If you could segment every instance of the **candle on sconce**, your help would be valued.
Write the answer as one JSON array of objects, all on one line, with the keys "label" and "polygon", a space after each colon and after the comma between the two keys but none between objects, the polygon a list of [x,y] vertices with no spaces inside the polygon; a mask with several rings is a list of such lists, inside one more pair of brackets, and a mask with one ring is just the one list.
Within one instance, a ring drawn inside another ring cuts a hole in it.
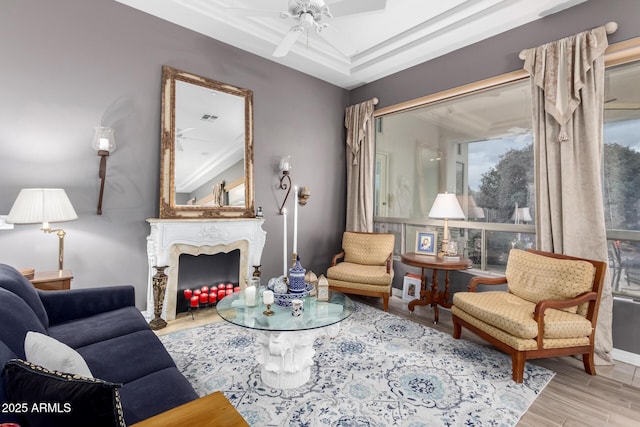
[{"label": "candle on sconce", "polygon": [[213,292],[209,294],[209,303],[212,304],[217,302],[217,293],[215,292]]},{"label": "candle on sconce", "polygon": [[201,292],[206,293],[210,292],[209,291],[209,287],[205,285],[206,286],[202,286],[201,288]]},{"label": "candle on sconce", "polygon": [[193,293],[191,289],[185,289],[184,292],[184,296],[186,300],[190,300],[192,296]]},{"label": "candle on sconce", "polygon": [[273,291],[269,290],[265,290],[263,294],[263,303],[266,305],[270,305],[274,303],[274,295]]},{"label": "candle on sconce", "polygon": [[194,291],[193,289],[193,294],[194,296],[198,296],[202,293],[200,289],[195,289]]},{"label": "candle on sconce", "polygon": [[217,299],[220,300],[224,298],[226,294],[226,291],[223,289],[219,289],[217,293]]},{"label": "candle on sconce", "polygon": [[199,297],[199,299],[200,303],[205,304],[208,302],[208,297],[209,299],[208,293],[201,293]]},{"label": "candle on sconce", "polygon": [[298,225],[298,187],[294,185],[294,214],[293,237],[293,254],[297,254]]},{"label": "candle on sconce", "polygon": [[190,301],[190,305],[191,307],[195,307],[197,308],[199,304],[199,297],[194,295],[194,296],[191,297]]}]

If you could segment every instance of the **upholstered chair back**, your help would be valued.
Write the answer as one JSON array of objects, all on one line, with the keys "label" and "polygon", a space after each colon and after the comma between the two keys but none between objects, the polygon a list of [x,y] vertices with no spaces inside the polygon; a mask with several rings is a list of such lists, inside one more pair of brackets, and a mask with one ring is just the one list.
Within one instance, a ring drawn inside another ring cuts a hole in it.
[{"label": "upholstered chair back", "polygon": [[[562,259],[553,258],[517,249],[510,250],[505,276],[506,275],[509,291],[517,296],[530,302],[537,303],[543,300],[555,299],[562,300],[573,298],[579,295],[592,290],[595,271],[594,265],[587,261]],[[566,308],[565,311],[586,315],[588,304],[584,304],[579,307]]]},{"label": "upholstered chair back", "polygon": [[393,251],[395,238],[394,234],[376,233],[344,232],[343,236],[342,245],[345,254],[344,258],[344,262],[366,265],[385,265],[389,256]]}]

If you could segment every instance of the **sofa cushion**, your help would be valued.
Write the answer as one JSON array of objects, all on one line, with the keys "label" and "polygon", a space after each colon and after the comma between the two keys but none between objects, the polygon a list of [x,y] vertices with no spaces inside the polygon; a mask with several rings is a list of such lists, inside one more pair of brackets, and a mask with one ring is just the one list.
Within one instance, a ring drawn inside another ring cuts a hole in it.
[{"label": "sofa cushion", "polygon": [[357,283],[363,283],[371,285],[389,286],[394,275],[386,272],[386,267],[383,265],[366,265],[356,264],[346,261],[337,264],[336,266],[330,267],[327,271],[327,278],[341,281]]},{"label": "sofa cushion", "polygon": [[62,425],[72,427],[98,426],[111,427],[116,426],[125,427],[122,409],[117,389],[119,385],[100,380],[52,371],[22,360],[15,359],[8,362],[1,373],[6,379],[8,401],[27,405],[27,409],[21,416],[26,424],[32,427],[46,427]]},{"label": "sofa cushion", "polygon": [[148,329],[94,343],[87,346],[80,347],[76,349],[85,360],[94,376],[108,381],[120,383],[127,383],[156,371],[171,367],[175,367],[175,363],[153,331]]},{"label": "sofa cushion", "polygon": [[16,269],[6,264],[0,264],[0,287],[12,292],[21,298],[37,316],[41,324],[46,328],[48,325],[48,317],[44,307],[39,297],[38,292],[34,286]]},{"label": "sofa cushion", "polygon": [[374,265],[385,265],[389,255],[393,252],[395,236],[393,234],[344,232],[343,234],[342,247],[345,253],[344,261],[357,264]]},{"label": "sofa cushion", "polygon": [[[510,292],[530,302],[537,303],[543,300],[556,299],[563,300],[573,298],[592,289],[595,272],[595,267],[587,261],[577,260],[557,259],[513,248],[510,252],[505,274],[508,282],[508,288]],[[564,310],[575,314],[579,307],[571,307]]]},{"label": "sofa cushion", "polygon": [[144,330],[149,330],[149,326],[139,310],[134,307],[126,307],[97,314],[89,317],[77,319],[48,327],[48,335],[68,345],[73,348],[77,348],[113,338],[129,334],[133,332]]},{"label": "sofa cushion", "polygon": [[[10,350],[1,340],[0,342],[0,369],[4,366],[6,362],[12,359],[15,359],[16,357],[15,353]],[[15,413],[9,413],[5,411],[0,411],[0,423],[7,422],[17,422],[19,421]],[[6,402],[5,382],[4,377],[0,377],[0,402]]]},{"label": "sofa cushion", "polygon": [[150,417],[198,398],[197,394],[189,383],[176,367],[170,367],[151,373],[126,384],[119,390],[123,403],[125,422],[129,425]]},{"label": "sofa cushion", "polygon": [[25,341],[25,354],[27,361],[53,371],[58,371],[66,373],[79,375],[85,377],[91,378],[93,377],[86,363],[80,354],[70,347],[49,336],[35,332],[30,331],[26,334]]},{"label": "sofa cushion", "polygon": [[25,359],[24,346],[24,340],[28,331],[33,331],[42,333],[46,333],[44,327],[36,315],[22,298],[15,294],[3,288],[0,288],[0,341],[4,342],[9,348],[14,353],[20,358]]},{"label": "sofa cushion", "polygon": [[[533,318],[535,304],[508,292],[491,291],[478,293],[470,292],[459,292],[454,294],[453,303],[456,308],[490,325],[518,338],[529,339],[535,339],[538,334],[537,322]],[[566,339],[588,337],[592,330],[591,323],[583,317],[577,314],[555,309],[547,309],[545,313],[543,337],[551,339],[561,338]]]}]

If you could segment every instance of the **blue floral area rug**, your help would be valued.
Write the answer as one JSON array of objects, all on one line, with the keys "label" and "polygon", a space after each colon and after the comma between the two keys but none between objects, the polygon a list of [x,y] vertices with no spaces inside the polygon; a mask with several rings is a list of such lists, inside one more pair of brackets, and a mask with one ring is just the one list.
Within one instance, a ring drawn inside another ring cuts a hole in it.
[{"label": "blue floral area rug", "polygon": [[501,352],[461,339],[455,340],[449,335],[357,302],[356,312],[342,323],[340,331],[334,339],[327,336],[316,339],[314,348],[316,352],[309,382],[298,388],[286,390],[273,389],[264,385],[260,376],[261,369],[256,357],[261,350],[255,331],[232,325],[222,321],[160,337],[179,368],[201,396],[221,390],[251,426],[496,426],[514,426],[553,376],[554,372],[527,363],[522,385],[511,381],[511,358]]}]

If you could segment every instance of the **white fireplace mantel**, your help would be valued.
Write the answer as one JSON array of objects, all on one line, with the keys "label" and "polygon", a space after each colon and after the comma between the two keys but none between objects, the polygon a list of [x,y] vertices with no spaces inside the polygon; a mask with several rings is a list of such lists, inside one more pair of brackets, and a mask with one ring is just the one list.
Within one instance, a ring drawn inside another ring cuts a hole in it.
[{"label": "white fireplace mantel", "polygon": [[154,308],[153,293],[153,282],[152,278],[155,273],[154,267],[163,264],[169,266],[165,271],[168,277],[162,314],[163,319],[168,320],[175,320],[177,300],[179,258],[180,254],[187,253],[192,255],[224,253],[239,249],[240,255],[239,284],[243,288],[247,279],[252,276],[254,266],[260,265],[260,261],[266,238],[266,233],[262,228],[265,219],[208,219],[204,220],[196,219],[146,219],[152,228],[147,239],[147,246],[149,270],[148,274],[147,313],[153,313]]}]

